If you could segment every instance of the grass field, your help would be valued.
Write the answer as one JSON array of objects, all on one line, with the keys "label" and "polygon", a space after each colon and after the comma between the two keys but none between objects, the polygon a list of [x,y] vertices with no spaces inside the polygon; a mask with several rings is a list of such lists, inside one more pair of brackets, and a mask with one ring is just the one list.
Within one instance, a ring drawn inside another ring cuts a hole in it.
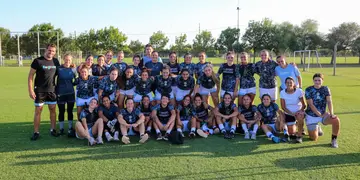
[{"label": "grass field", "polygon": [[[118,143],[106,143],[102,146],[88,147],[84,140],[70,139],[64,136],[56,138],[49,136],[49,112],[44,108],[41,127],[41,137],[36,143],[29,140],[32,133],[33,103],[28,96],[26,79],[29,67],[20,68],[4,67],[0,69],[0,99],[2,103],[0,121],[0,179],[124,179],[282,179],[360,179],[360,135],[359,131],[360,123],[360,112],[359,108],[360,96],[357,95],[360,89],[360,68],[346,68],[337,70],[338,76],[331,76],[332,69],[311,69],[312,72],[303,72],[304,87],[312,84],[311,77],[315,71],[322,71],[325,75],[325,85],[330,86],[333,97],[335,113],[341,118],[341,134],[338,141],[340,147],[336,149],[330,148],[331,127],[323,127],[325,134],[316,142],[312,142],[305,136],[303,144],[273,144],[262,135],[258,137],[256,141],[245,141],[242,135],[238,135],[232,140],[226,140],[219,136],[212,136],[207,139],[196,138],[192,140],[186,139],[183,145],[172,145],[165,142],[158,142],[152,139],[144,145],[137,143],[138,138],[133,136],[131,145],[122,145]],[[257,98],[256,104],[260,102]]]}]

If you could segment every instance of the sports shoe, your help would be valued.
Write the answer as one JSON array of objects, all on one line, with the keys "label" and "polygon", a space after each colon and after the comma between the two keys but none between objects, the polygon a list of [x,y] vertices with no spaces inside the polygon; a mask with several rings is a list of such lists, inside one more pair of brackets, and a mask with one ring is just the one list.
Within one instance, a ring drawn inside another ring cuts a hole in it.
[{"label": "sports shoe", "polygon": [[324,133],[323,132],[321,126],[318,126],[318,136],[323,136]]},{"label": "sports shoe", "polygon": [[141,135],[140,138],[139,142],[141,143],[145,143],[148,139],[149,138],[148,134],[144,133],[146,134]]},{"label": "sports shoe", "polygon": [[96,143],[95,139],[92,137],[91,136],[88,142],[88,145],[91,146],[95,145]]},{"label": "sports shoe", "polygon": [[169,133],[165,133],[165,137],[164,135],[163,138],[165,141],[168,141],[168,139],[170,135]]},{"label": "sports shoe", "polygon": [[197,129],[196,133],[201,137],[206,138],[208,137],[208,134],[207,134],[203,131],[201,129]]},{"label": "sports shoe", "polygon": [[245,132],[244,140],[245,139],[250,139],[250,135],[249,132]]},{"label": "sports shoe", "polygon": [[129,137],[127,136],[122,136],[122,142],[125,144],[129,144],[130,142]]},{"label": "sports shoe", "polygon": [[338,147],[337,139],[333,139],[331,142],[331,147],[335,148],[339,148]]},{"label": "sports shoe", "polygon": [[65,135],[64,129],[60,129],[59,135]]},{"label": "sports shoe", "polygon": [[33,133],[32,137],[30,138],[32,141],[36,141],[40,136],[38,132],[34,132],[36,133]]},{"label": "sports shoe", "polygon": [[158,141],[163,139],[162,134],[161,133],[157,133],[157,139],[155,140],[159,140]]},{"label": "sports shoe", "polygon": [[119,132],[117,131],[115,131],[113,139],[115,141],[119,141]]},{"label": "sports shoe", "polygon": [[100,136],[98,136],[97,140],[97,144],[104,144],[103,141],[102,137]]},{"label": "sports shoe", "polygon": [[223,133],[224,139],[229,139],[229,135],[226,131],[224,132]]},{"label": "sports shoe", "polygon": [[105,135],[108,142],[113,141],[115,139],[109,134],[107,134]]},{"label": "sports shoe", "polygon": [[289,142],[289,135],[287,134],[286,133],[282,139],[281,137],[281,141],[284,142]]},{"label": "sports shoe", "polygon": [[256,133],[251,133],[251,138],[252,140],[256,140]]},{"label": "sports shoe", "polygon": [[189,138],[194,138],[196,136],[195,132],[191,131],[189,134]]},{"label": "sports shoe", "polygon": [[74,129],[70,128],[68,131],[68,137],[75,137],[76,136],[75,133]]},{"label": "sports shoe", "polygon": [[50,130],[50,135],[54,137],[58,137],[60,135],[55,131],[57,130],[54,129]]},{"label": "sports shoe", "polygon": [[302,143],[303,142],[302,137],[296,137],[295,143]]},{"label": "sports shoe", "polygon": [[231,131],[228,135],[229,140],[230,139],[234,139],[235,135],[234,136],[235,133]]},{"label": "sports shoe", "polygon": [[275,137],[272,137],[272,141],[275,143],[279,143],[280,141],[280,140],[277,136],[273,136]]},{"label": "sports shoe", "polygon": [[178,131],[183,138],[185,137],[184,133],[182,131],[180,132]]},{"label": "sports shoe", "polygon": [[215,128],[213,131],[214,134],[219,134],[220,131],[219,128]]}]

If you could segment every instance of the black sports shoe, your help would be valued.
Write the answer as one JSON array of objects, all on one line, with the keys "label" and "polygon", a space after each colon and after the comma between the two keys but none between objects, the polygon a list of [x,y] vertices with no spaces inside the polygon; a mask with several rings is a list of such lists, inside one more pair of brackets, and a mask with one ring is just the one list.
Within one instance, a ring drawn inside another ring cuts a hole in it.
[{"label": "black sports shoe", "polygon": [[229,139],[229,134],[226,132],[224,132],[223,135],[224,135],[224,139]]},{"label": "black sports shoe", "polygon": [[234,137],[234,132],[230,132],[228,135],[228,139],[233,139]]},{"label": "black sports shoe", "polygon": [[64,129],[60,129],[59,135],[65,135]]},{"label": "black sports shoe", "polygon": [[163,139],[166,141],[168,141],[168,139],[170,135],[169,133],[166,133],[164,137],[163,135]]},{"label": "black sports shoe", "polygon": [[287,134],[285,134],[283,138],[280,140],[283,142],[289,142],[289,135]]},{"label": "black sports shoe", "polygon": [[55,131],[57,130],[54,129],[50,130],[50,135],[54,137],[58,137],[60,135]]},{"label": "black sports shoe", "polygon": [[196,136],[195,132],[191,131],[189,134],[189,138],[194,138]]},{"label": "black sports shoe", "polygon": [[30,139],[30,140],[35,141],[40,137],[38,136],[40,136],[38,132],[34,132],[36,133],[33,133],[33,135]]},{"label": "black sports shoe", "polygon": [[68,130],[68,137],[76,137],[75,130],[71,128]]},{"label": "black sports shoe", "polygon": [[159,140],[158,141],[163,139],[163,137],[161,133],[157,133],[157,139],[155,140]]},{"label": "black sports shoe", "polygon": [[295,142],[298,143],[302,143],[303,142],[302,137],[297,137]]}]

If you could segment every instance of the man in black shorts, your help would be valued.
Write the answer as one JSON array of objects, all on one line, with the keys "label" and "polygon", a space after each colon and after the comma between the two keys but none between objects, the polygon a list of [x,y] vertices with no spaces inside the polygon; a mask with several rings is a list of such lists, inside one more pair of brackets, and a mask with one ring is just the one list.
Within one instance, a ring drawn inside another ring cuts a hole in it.
[{"label": "man in black shorts", "polygon": [[[57,137],[58,135],[55,130],[56,126],[56,101],[57,99],[55,91],[55,78],[57,70],[60,65],[58,59],[54,58],[56,51],[56,46],[53,44],[49,44],[44,55],[33,60],[28,77],[28,89],[30,98],[35,101],[34,127],[34,133],[30,140],[37,140],[39,137],[39,129],[42,109],[44,104],[48,104],[48,106],[50,113],[50,118],[51,124],[50,135]],[[36,74],[35,78],[34,87],[33,86],[33,79],[35,74]]]}]

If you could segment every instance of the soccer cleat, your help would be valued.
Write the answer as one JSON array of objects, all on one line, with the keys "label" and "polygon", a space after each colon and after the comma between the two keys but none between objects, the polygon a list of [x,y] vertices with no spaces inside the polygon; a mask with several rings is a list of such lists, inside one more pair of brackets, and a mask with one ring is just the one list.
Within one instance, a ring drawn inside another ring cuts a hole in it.
[{"label": "soccer cleat", "polygon": [[127,136],[122,136],[122,142],[125,144],[129,144],[130,142],[129,137]]},{"label": "soccer cleat", "polygon": [[159,140],[158,141],[163,139],[162,134],[161,133],[157,133],[157,139],[155,140]]},{"label": "soccer cleat", "polygon": [[280,141],[280,139],[276,136],[275,136],[271,138],[274,143],[279,143]]},{"label": "soccer cleat", "polygon": [[168,139],[170,135],[169,133],[165,133],[165,137],[164,135],[163,138],[165,141],[168,141]]},{"label": "soccer cleat", "polygon": [[195,132],[191,131],[189,134],[189,138],[194,138],[196,136]]},{"label": "soccer cleat", "polygon": [[106,137],[107,141],[109,142],[114,140],[114,138],[109,134],[107,134]]},{"label": "soccer cleat", "polygon": [[141,143],[145,143],[148,139],[149,138],[148,134],[144,133],[146,134],[141,135],[140,138],[139,142]]},{"label": "soccer cleat", "polygon": [[245,139],[250,139],[250,135],[249,132],[245,132],[244,140]]},{"label": "soccer cleat", "polygon": [[235,133],[234,132],[230,132],[228,135],[228,139],[234,139],[235,135]]},{"label": "soccer cleat", "polygon": [[64,129],[60,129],[60,131],[59,135],[65,135]]},{"label": "soccer cleat", "polygon": [[199,136],[205,138],[209,137],[208,136],[208,134],[207,134],[203,131],[201,129],[197,129],[197,131],[196,131]]},{"label": "soccer cleat", "polygon": [[296,138],[295,142],[298,143],[302,143],[303,142],[302,137],[296,137]]},{"label": "soccer cleat", "polygon": [[256,133],[251,133],[251,138],[252,140],[256,140]]},{"label": "soccer cleat", "polygon": [[97,144],[104,144],[103,141],[102,137],[100,136],[98,136],[97,140]]},{"label": "soccer cleat", "polygon": [[95,145],[96,143],[95,139],[92,137],[91,136],[88,142],[88,145],[91,146]]},{"label": "soccer cleat", "polygon": [[323,136],[323,134],[324,134],[322,129],[321,126],[318,126],[318,136]]},{"label": "soccer cleat", "polygon": [[50,135],[54,137],[58,137],[60,135],[55,131],[57,130],[54,129],[50,130]]},{"label": "soccer cleat", "polygon": [[113,139],[115,141],[119,141],[119,132],[117,131],[115,131]]},{"label": "soccer cleat", "polygon": [[36,133],[33,133],[33,135],[30,139],[33,141],[36,141],[40,136],[38,132],[34,132]]},{"label": "soccer cleat", "polygon": [[335,148],[339,148],[338,147],[337,139],[333,139],[331,142],[331,147]]}]

